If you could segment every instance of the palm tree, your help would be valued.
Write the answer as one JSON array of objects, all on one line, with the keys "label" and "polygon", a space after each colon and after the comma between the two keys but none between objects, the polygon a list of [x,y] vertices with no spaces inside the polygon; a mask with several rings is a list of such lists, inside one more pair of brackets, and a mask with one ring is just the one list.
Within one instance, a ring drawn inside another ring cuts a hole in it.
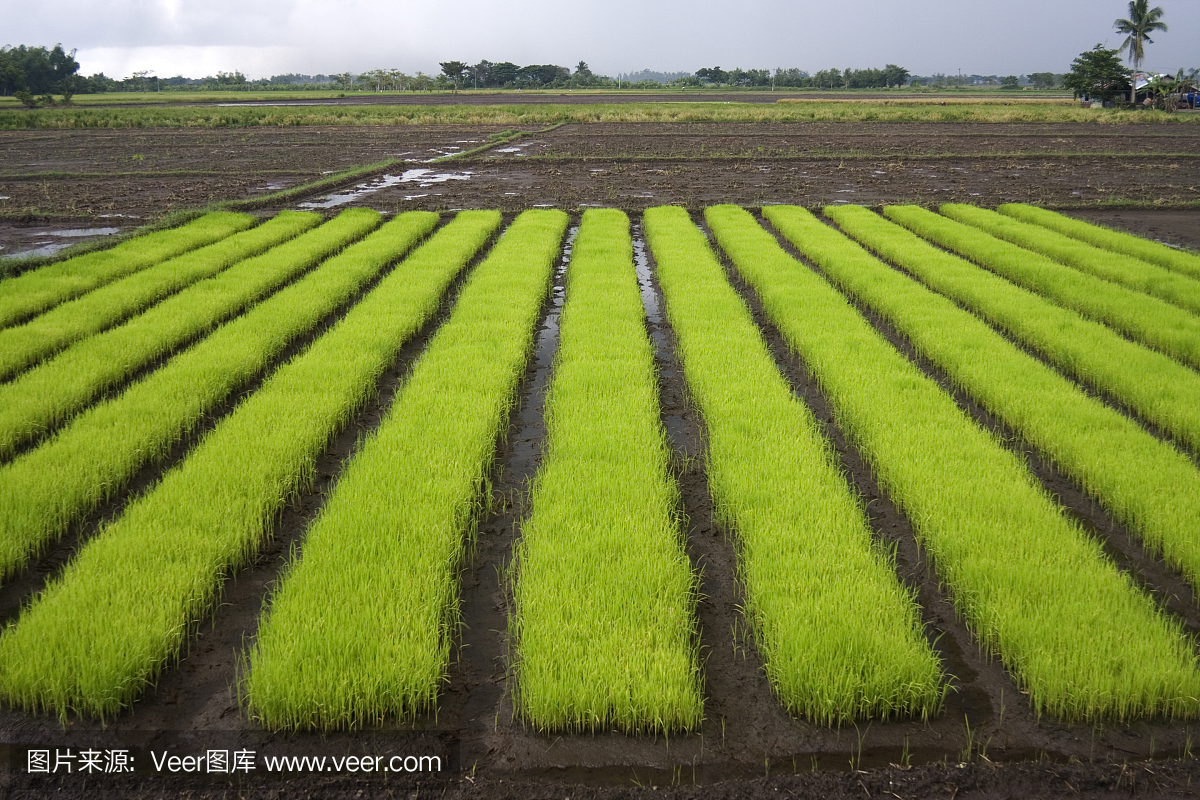
[{"label": "palm tree", "polygon": [[1136,101],[1136,74],[1144,57],[1144,44],[1153,42],[1149,34],[1156,31],[1168,31],[1168,25],[1161,21],[1164,12],[1161,6],[1148,10],[1148,0],[1129,0],[1129,19],[1116,19],[1114,25],[1118,33],[1124,33],[1128,36],[1119,49],[1128,51],[1135,75],[1131,89],[1131,103]]}]

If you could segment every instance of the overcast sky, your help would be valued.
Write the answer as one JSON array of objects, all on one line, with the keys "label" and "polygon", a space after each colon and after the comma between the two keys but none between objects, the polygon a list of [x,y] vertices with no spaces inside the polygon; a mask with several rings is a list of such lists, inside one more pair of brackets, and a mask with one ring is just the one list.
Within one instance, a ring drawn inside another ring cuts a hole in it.
[{"label": "overcast sky", "polygon": [[[573,67],[582,59],[597,73],[612,75],[644,69],[691,72],[705,66],[756,68],[797,67],[813,72],[830,67],[880,67],[893,62],[915,73],[1016,74],[1043,71],[1065,72],[1076,55],[1098,43],[1118,48],[1123,38],[1113,30],[1113,20],[1127,15],[1127,0],[820,0],[668,0],[521,0],[517,2],[400,0],[384,3],[368,0],[45,0],[36,2],[5,1],[0,43],[76,47],[82,73],[123,78],[140,69],[162,76],[201,76],[239,69],[251,79],[291,72],[314,74],[384,68],[437,74],[439,61],[549,63]],[[1155,34],[1144,66],[1160,72],[1200,66],[1200,0],[1151,0],[1164,8],[1170,32]]]}]

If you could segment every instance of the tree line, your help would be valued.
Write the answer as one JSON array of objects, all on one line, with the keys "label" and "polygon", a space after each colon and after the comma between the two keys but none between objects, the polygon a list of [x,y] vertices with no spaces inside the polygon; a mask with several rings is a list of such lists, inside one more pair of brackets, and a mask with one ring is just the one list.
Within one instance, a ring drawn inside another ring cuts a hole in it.
[{"label": "tree line", "polygon": [[32,99],[34,95],[48,96],[52,94],[61,94],[68,97],[80,90],[78,72],[80,65],[74,58],[75,50],[66,52],[60,43],[51,48],[22,46],[0,48],[0,94]]}]

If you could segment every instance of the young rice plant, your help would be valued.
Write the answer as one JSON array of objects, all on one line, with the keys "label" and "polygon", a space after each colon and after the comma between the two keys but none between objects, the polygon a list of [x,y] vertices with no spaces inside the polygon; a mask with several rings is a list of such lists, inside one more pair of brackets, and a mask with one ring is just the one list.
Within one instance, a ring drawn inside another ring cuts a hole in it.
[{"label": "young rice plant", "polygon": [[475,519],[489,499],[488,472],[522,374],[568,218],[560,211],[528,211],[519,216],[463,287],[450,319],[436,332],[376,433],[364,442],[304,540],[300,557],[287,572],[260,623],[244,688],[252,712],[269,728],[339,728],[378,724],[388,717],[413,715],[432,707],[445,676],[458,619],[457,575]]},{"label": "young rice plant", "polygon": [[835,456],[808,408],[793,396],[742,301],[730,285],[701,232],[682,208],[652,208],[645,213],[646,228],[691,395],[703,416],[708,435],[707,476],[720,524],[737,533],[739,571],[746,590],[747,608],[771,682],[787,710],[821,724],[838,724],[859,719],[933,715],[940,709],[945,690],[939,661],[925,638],[914,597],[900,585],[889,558],[874,543],[861,506],[842,475]]}]

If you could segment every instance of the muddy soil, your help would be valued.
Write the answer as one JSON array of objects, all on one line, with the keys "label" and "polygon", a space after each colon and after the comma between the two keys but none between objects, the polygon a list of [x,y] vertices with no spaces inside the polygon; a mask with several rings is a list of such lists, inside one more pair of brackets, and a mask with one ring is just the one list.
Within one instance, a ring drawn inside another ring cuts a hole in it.
[{"label": "muddy soil", "polygon": [[926,157],[944,155],[1080,154],[1143,155],[1195,153],[1200,140],[1200,126],[1169,125],[1147,131],[1146,126],[1085,124],[937,123],[873,123],[853,125],[844,123],[798,122],[790,123],[640,123],[570,124],[543,135],[513,155],[606,160],[629,158],[778,158],[880,156]]},{"label": "muddy soil", "polygon": [[[237,696],[238,662],[276,578],[364,433],[374,429],[428,331],[400,357],[379,385],[377,396],[333,442],[318,463],[316,484],[289,507],[255,564],[228,579],[222,605],[199,628],[186,654],[132,710],[112,720],[56,719],[0,707],[0,786],[13,797],[65,796],[336,797],[445,795],[451,797],[779,797],[1055,797],[1068,792],[1084,796],[1185,797],[1200,785],[1200,762],[1189,757],[1196,725],[1162,719],[1100,725],[1064,725],[1036,717],[999,663],[980,654],[917,545],[907,521],[880,490],[860,454],[843,437],[818,387],[755,306],[756,318],[794,389],[820,418],[850,480],[865,500],[876,536],[896,544],[898,576],[915,591],[954,688],[943,714],[929,721],[905,720],[829,729],[790,718],[775,701],[742,617],[733,543],[714,521],[703,468],[704,426],[689,402],[652,266],[638,241],[638,269],[659,369],[663,423],[670,440],[686,518],[688,554],[704,578],[698,616],[705,664],[706,718],[699,732],[670,739],[609,733],[561,735],[528,730],[513,714],[507,668],[505,575],[544,437],[540,406],[554,356],[564,277],[560,269],[507,433],[498,443],[490,508],[479,524],[478,542],[461,573],[463,628],[439,711],[414,723],[328,735],[267,732],[241,712]],[[839,164],[828,160],[740,161],[725,159],[616,163],[595,173],[596,162],[541,162],[508,154],[438,166],[440,172],[470,173],[464,180],[385,187],[348,202],[384,209],[617,205],[633,210],[674,200],[696,207],[714,202],[829,202],[877,202],[955,200],[988,186],[987,204],[1065,192],[1078,177],[1063,165],[1095,163],[1094,180],[1126,192],[1138,177],[1141,157],[917,160],[880,156]],[[1158,594],[1183,593],[1177,575],[1135,547],[1047,465],[1030,463],[1045,483],[1110,544],[1110,554]],[[438,773],[267,773],[262,759],[268,755],[438,756],[444,768]],[[25,771],[29,746],[60,750],[129,748],[138,759],[133,774],[31,775]],[[1200,246],[1200,209],[1087,211],[1088,218],[1189,246]],[[202,756],[207,749],[255,751],[258,768],[235,776],[163,774],[153,769],[151,752]],[[274,150],[319,153],[334,165],[342,129],[276,131],[275,147],[261,144],[264,163],[315,170]],[[1,597],[5,618],[94,531],[94,520],[39,564],[25,588]],[[246,131],[196,131],[189,164],[220,169],[220,153]],[[60,155],[117,171],[120,138],[111,139],[112,154],[88,154],[86,132]],[[398,142],[382,134],[354,156],[363,164]],[[463,131],[419,131],[427,148],[444,147]],[[113,184],[152,190],[161,178],[112,175]],[[1168,187],[1158,178],[1137,184],[1147,192],[1186,191],[1186,181]],[[137,153],[168,132],[138,132]],[[1166,605],[1196,629],[1195,609]],[[130,193],[124,208],[154,212]],[[1193,192],[1200,179],[1182,164],[1174,173],[1190,175]],[[284,147],[289,135],[309,146]],[[156,476],[147,472],[138,485],[152,485]]]},{"label": "muddy soil", "polygon": [[[436,168],[457,178],[438,182],[398,180],[408,168],[481,144],[498,126],[311,127],[235,129],[157,129],[0,132],[0,256],[61,243],[51,230],[135,227],[175,209],[199,207],[216,200],[247,199],[294,186],[349,167],[395,158],[411,160],[390,173],[390,185],[327,208],[363,205],[385,211],[496,208],[615,206],[635,211],[658,204],[682,204],[692,209],[723,202],[743,204],[798,203],[803,205],[966,202],[988,205],[1016,201],[1062,206],[1132,203],[1178,204],[1200,200],[1200,160],[1171,154],[1195,153],[1200,131],[1196,126],[1107,126],[1094,124],[818,123],[576,123],[519,140]],[[324,192],[264,211],[326,202]],[[372,187],[379,176],[348,184]]]}]

